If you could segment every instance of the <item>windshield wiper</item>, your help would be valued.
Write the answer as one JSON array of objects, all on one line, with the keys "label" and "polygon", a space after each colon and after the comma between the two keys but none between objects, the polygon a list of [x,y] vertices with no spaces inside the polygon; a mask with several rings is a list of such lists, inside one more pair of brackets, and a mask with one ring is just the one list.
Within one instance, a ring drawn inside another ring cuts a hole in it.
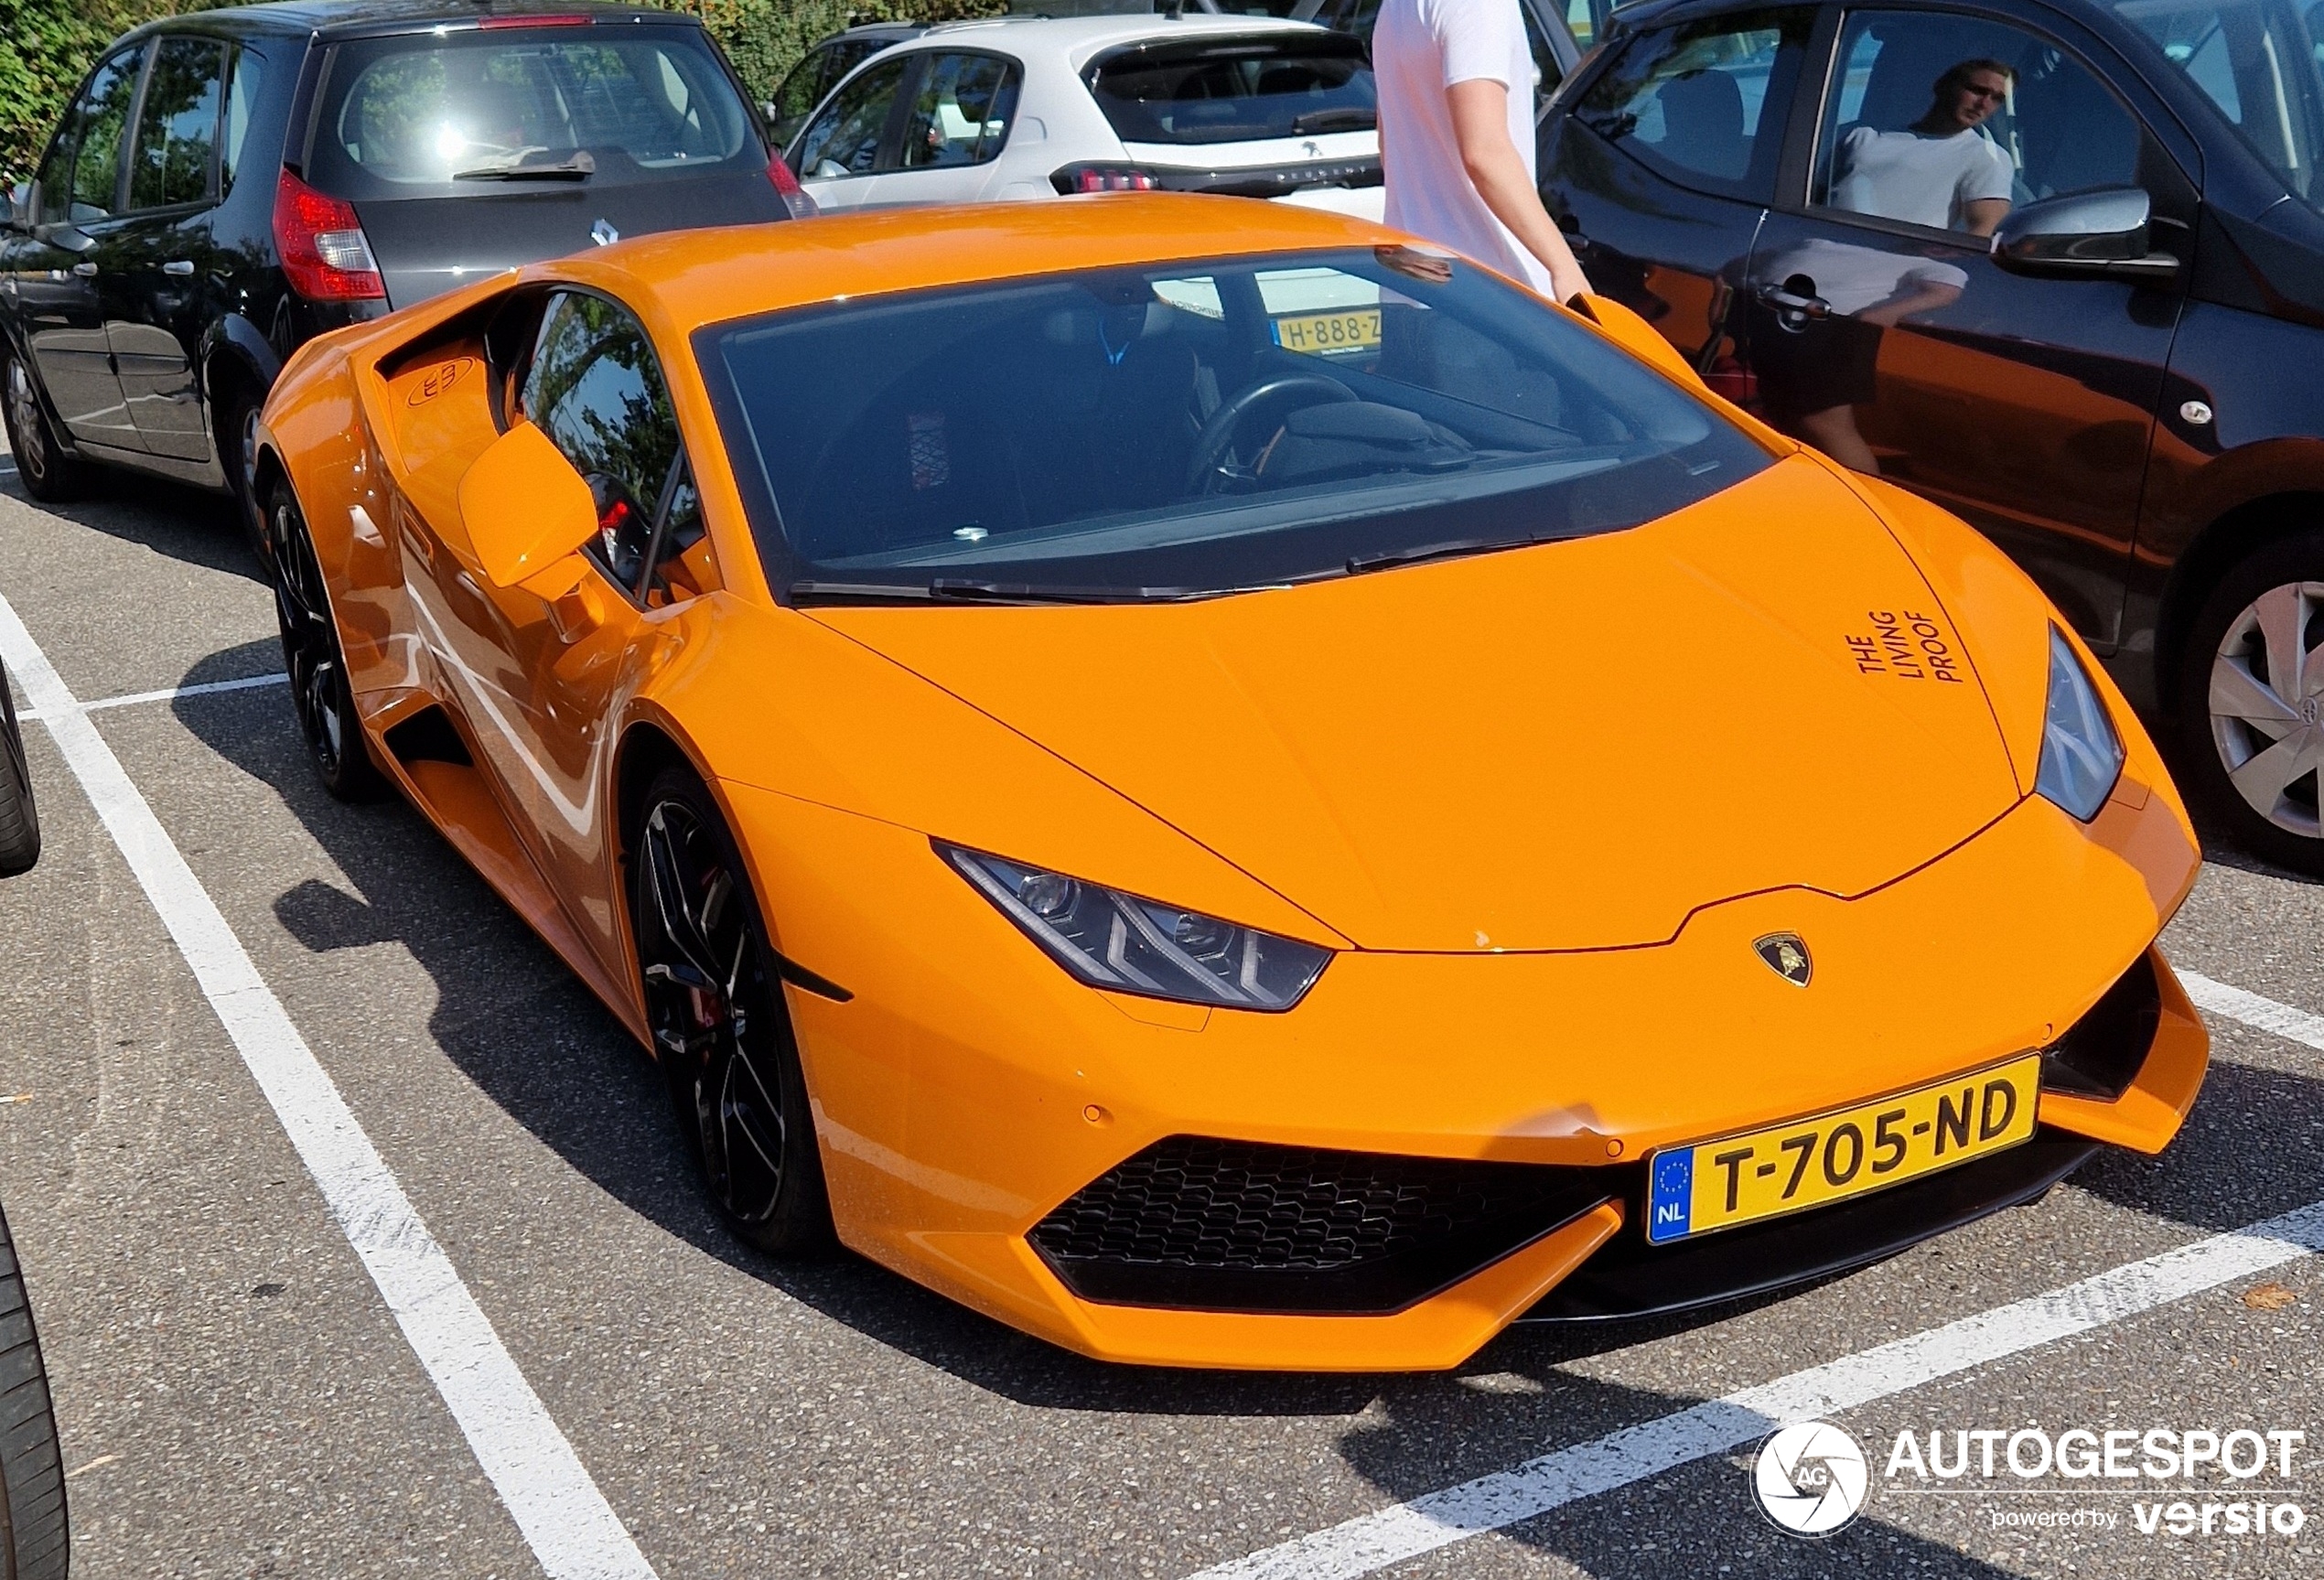
[{"label": "windshield wiper", "polygon": [[1087,605],[1187,601],[1268,589],[1286,584],[1222,587],[1076,587],[1001,583],[970,579],[939,578],[924,584],[854,583],[803,579],[790,584],[792,595],[812,600],[835,599],[851,601]]},{"label": "windshield wiper", "polygon": [[1467,556],[1532,545],[1544,541],[1533,535],[1501,539],[1480,538],[1451,541],[1349,558],[1344,564],[1348,575],[1354,575],[1439,559]]},{"label": "windshield wiper", "polygon": [[595,158],[586,150],[576,150],[570,156],[555,163],[533,165],[488,166],[455,172],[452,180],[586,180],[595,169]]},{"label": "windshield wiper", "polygon": [[1373,129],[1377,123],[1376,112],[1371,110],[1345,106],[1309,112],[1296,117],[1292,124],[1294,134],[1305,135],[1339,131],[1360,131]]}]

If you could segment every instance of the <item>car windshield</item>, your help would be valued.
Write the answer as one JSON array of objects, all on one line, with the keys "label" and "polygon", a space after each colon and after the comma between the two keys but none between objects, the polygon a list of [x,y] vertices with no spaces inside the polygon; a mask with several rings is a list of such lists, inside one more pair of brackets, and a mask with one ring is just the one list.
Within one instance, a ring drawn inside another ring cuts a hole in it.
[{"label": "car windshield", "polygon": [[2118,12],[2157,46],[2164,59],[2198,87],[2296,195],[2324,212],[2324,181],[2318,178],[2318,160],[2324,153],[2324,7],[2289,4],[2285,0],[2115,0]]},{"label": "car windshield", "polygon": [[1197,145],[1313,136],[1337,132],[1371,131],[1377,125],[1374,82],[1364,44],[1359,39],[1319,30],[1243,37],[1160,39],[1111,52],[1092,62],[1086,74],[1090,89],[1116,134],[1127,144]]},{"label": "car windshield", "polygon": [[351,198],[491,191],[510,180],[585,181],[595,187],[663,177],[676,172],[764,161],[748,130],[749,113],[698,29],[685,27],[491,27],[473,30],[355,41],[339,48],[329,71],[309,178],[327,190]]},{"label": "car windshield", "polygon": [[1768,454],[1711,409],[1549,305],[1473,266],[1412,248],[1386,248],[1069,274],[800,308],[700,329],[694,342],[770,573],[793,599],[974,597],[1133,599],[1206,596],[1633,526],[1722,490],[1769,464]]}]

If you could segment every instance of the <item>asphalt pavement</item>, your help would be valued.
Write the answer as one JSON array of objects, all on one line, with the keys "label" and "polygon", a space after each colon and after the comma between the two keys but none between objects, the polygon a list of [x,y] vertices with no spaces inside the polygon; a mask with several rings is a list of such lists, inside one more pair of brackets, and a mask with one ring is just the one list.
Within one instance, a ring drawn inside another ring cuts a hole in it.
[{"label": "asphalt pavement", "polygon": [[[1807,1293],[1684,1320],[1512,1331],[1452,1375],[1312,1377],[1108,1369],[1026,1338],[856,1258],[779,1264],[730,1241],[703,1204],[651,1064],[592,998],[408,807],[334,803],[307,773],[283,685],[271,603],[219,500],[129,480],[60,510],[35,506],[0,458],[0,591],[321,1069],[505,1354],[586,1490],[627,1528],[597,1573],[691,1576],[1247,1576],[2269,1575],[2324,1573],[2324,889],[2217,847],[2165,948],[2209,983],[2214,1068],[2181,1137],[2159,1160],[2106,1154],[2044,1198]],[[390,1296],[376,1247],[311,1166],[217,994],[134,865],[45,721],[25,725],[47,844],[40,865],[0,887],[0,1183],[46,1347],[65,1450],[79,1577],[576,1575],[523,1473],[493,1469],[447,1363]],[[1860,1518],[1824,1541],[1780,1531],[1753,1497],[1749,1465],[1766,1422],[1804,1403],[1863,1444],[1873,1485]],[[2130,1475],[2012,1474],[2077,1430],[2103,1434],[2254,1434],[2288,1457],[2255,1474]],[[1996,1474],[1888,1475],[1899,1433],[1951,1456],[1958,1432],[2000,1432]]]}]

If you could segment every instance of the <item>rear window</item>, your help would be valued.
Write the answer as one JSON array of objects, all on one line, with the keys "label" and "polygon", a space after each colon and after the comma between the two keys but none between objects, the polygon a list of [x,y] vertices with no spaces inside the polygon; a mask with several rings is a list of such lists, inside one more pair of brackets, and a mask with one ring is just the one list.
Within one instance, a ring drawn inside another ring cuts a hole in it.
[{"label": "rear window", "polygon": [[1372,131],[1376,125],[1376,91],[1364,45],[1357,38],[1320,31],[1256,37],[1158,40],[1101,56],[1086,72],[1089,88],[1118,136],[1127,143],[1195,145],[1314,136],[1329,133]]},{"label": "rear window", "polygon": [[700,31],[688,27],[510,27],[360,40],[339,48],[320,104],[307,179],[329,191],[356,199],[503,191],[508,181],[584,182],[598,187],[662,178],[679,172],[763,164],[746,106]]},{"label": "rear window", "polygon": [[1193,597],[1349,574],[1401,561],[1625,529],[1711,495],[1767,466],[1768,455],[1710,409],[1547,304],[1458,259],[1389,248],[1097,271],[858,300],[704,328],[694,341],[771,575],[796,599],[1121,598]]}]

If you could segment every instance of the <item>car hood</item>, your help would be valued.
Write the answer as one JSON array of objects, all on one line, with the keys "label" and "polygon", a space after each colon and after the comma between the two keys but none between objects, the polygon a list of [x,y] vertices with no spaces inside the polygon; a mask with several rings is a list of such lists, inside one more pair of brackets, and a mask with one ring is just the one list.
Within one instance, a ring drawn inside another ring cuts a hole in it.
[{"label": "car hood", "polygon": [[[1366,949],[1414,951],[1546,951],[1667,941],[1699,906],[1795,885],[1845,897],[1880,887],[1965,840],[2020,799],[2016,776],[1964,640],[1914,564],[1857,494],[1814,460],[1794,457],[1696,506],[1641,527],[1585,539],[1200,602],[1147,607],[818,607],[808,612],[1080,767]],[[999,853],[1039,863],[1043,851]]]}]

